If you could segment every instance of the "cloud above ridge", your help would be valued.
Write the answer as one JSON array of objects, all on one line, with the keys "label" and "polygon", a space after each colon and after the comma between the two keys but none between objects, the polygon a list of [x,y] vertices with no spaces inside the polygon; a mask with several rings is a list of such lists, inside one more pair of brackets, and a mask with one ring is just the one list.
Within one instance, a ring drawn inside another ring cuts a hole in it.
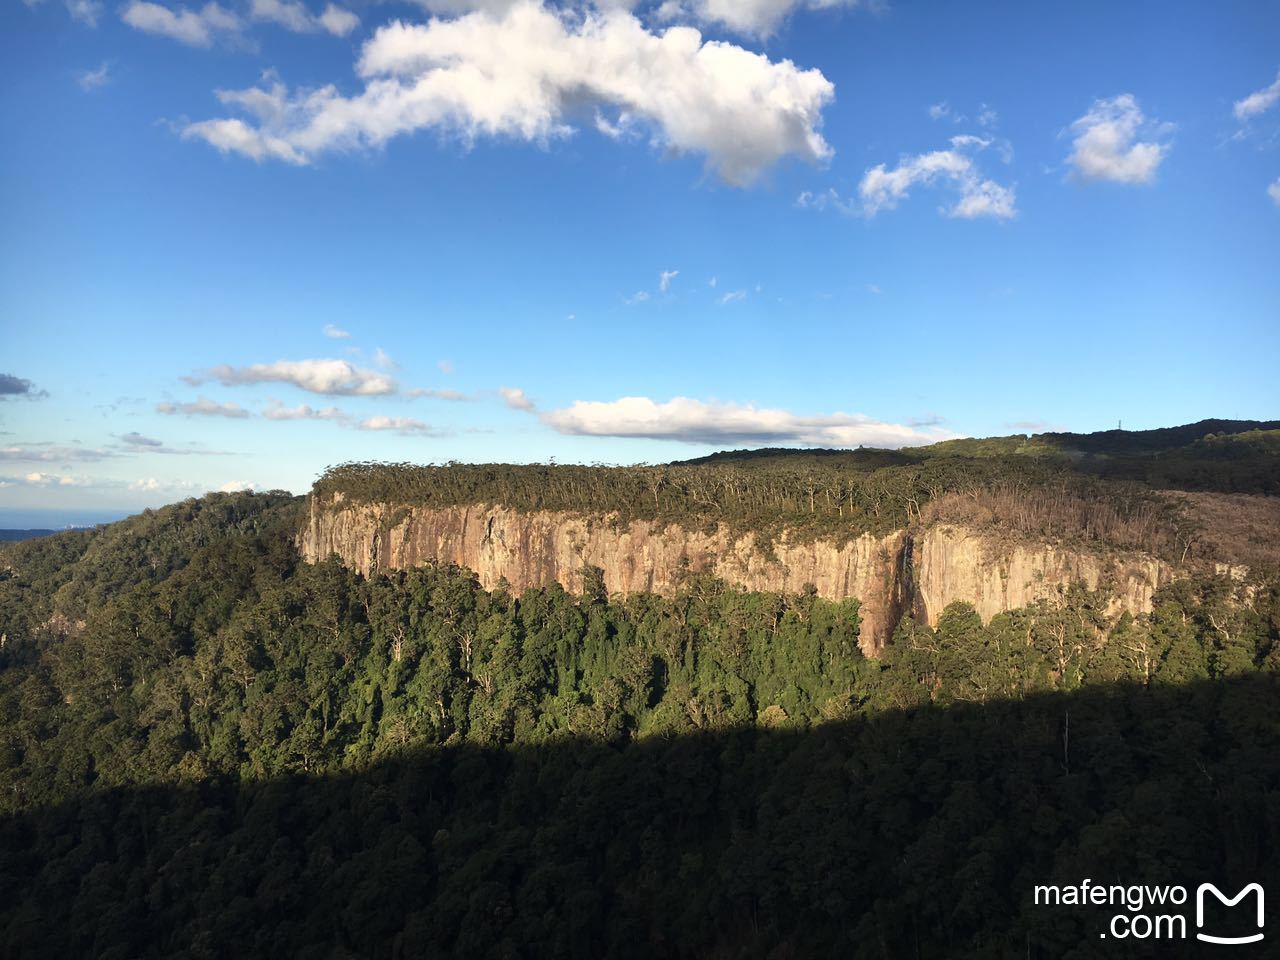
[{"label": "cloud above ridge", "polygon": [[578,401],[566,408],[541,412],[540,419],[561,434],[666,440],[712,445],[851,447],[863,446],[896,447],[928,444],[957,435],[935,426],[923,428],[878,421],[858,414],[799,415],[785,410],[678,397],[662,403],[646,397],[626,397],[610,402]]}]

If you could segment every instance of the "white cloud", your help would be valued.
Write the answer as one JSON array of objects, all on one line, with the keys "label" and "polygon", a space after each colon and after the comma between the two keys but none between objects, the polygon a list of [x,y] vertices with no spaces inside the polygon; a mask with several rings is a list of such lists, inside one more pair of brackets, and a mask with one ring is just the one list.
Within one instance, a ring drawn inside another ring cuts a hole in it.
[{"label": "white cloud", "polygon": [[536,407],[535,403],[528,397],[521,388],[501,387],[498,392],[502,397],[507,406],[513,409],[525,411],[533,411]]},{"label": "white cloud", "polygon": [[890,171],[883,163],[867,171],[860,182],[859,191],[863,212],[868,216],[873,216],[882,210],[893,209],[917,185],[933,186],[944,183],[958,191],[959,195],[955,203],[941,211],[947,216],[965,219],[988,217],[1004,220],[1016,216],[1015,188],[1003,186],[981,176],[973,160],[965,151],[985,149],[992,141],[969,135],[951,137],[951,149],[931,152],[904,159]]},{"label": "white cloud", "polygon": [[[1169,144],[1159,141],[1173,129],[1170,125],[1150,122],[1143,114],[1135,98],[1129,93],[1109,99],[1096,101],[1086,114],[1072,123],[1071,130],[1076,134],[1068,161],[1082,178],[1130,184],[1148,184],[1154,180],[1157,170],[1169,150]],[[1154,139],[1138,140],[1139,136],[1147,136]]]},{"label": "white cloud", "polygon": [[1280,207],[1280,179],[1278,179],[1267,187],[1267,195]]},{"label": "white cloud", "polygon": [[360,21],[358,16],[350,11],[329,3],[318,19],[320,26],[332,35],[341,37],[349,34],[359,26]]},{"label": "white cloud", "polygon": [[624,303],[629,306],[636,305],[648,301],[652,296],[646,291],[639,291],[625,299]]},{"label": "white cloud", "polygon": [[277,400],[271,400],[268,405],[262,412],[263,417],[270,420],[321,420],[341,422],[347,422],[350,418],[348,414],[336,407],[314,408],[307,404],[300,404],[294,407],[289,407]]},{"label": "white cloud", "polygon": [[[237,152],[256,161],[274,159],[297,165],[304,165],[307,161],[303,155],[294,150],[292,146],[282,139],[268,135],[237,118],[205,121],[187,126],[181,133],[184,138],[201,138],[221,152]],[[220,91],[219,96],[225,98],[226,91]]]},{"label": "white cloud", "polygon": [[738,444],[855,447],[860,445],[893,447],[926,444],[955,435],[935,427],[921,429],[906,425],[880,422],[861,415],[840,413],[811,416],[798,415],[785,410],[676,397],[662,404],[646,397],[628,397],[610,402],[577,401],[568,408],[543,412],[540,416],[545,424],[564,434],[676,440],[685,442],[718,445]]},{"label": "white cloud", "polygon": [[363,420],[358,424],[359,429],[369,431],[393,431],[403,435],[436,436],[443,436],[442,432],[419,420],[407,417],[373,416]]},{"label": "white cloud", "polygon": [[217,488],[217,492],[227,493],[240,492],[252,492],[261,489],[261,485],[255,481],[233,480],[225,483]]},{"label": "white cloud", "polygon": [[346,339],[352,335],[347,331],[338,327],[332,323],[328,323],[322,328],[323,335],[329,338],[336,339]]},{"label": "white cloud", "polygon": [[82,71],[77,79],[79,86],[86,92],[90,92],[108,84],[111,79],[108,63],[104,61],[97,69]]},{"label": "white cloud", "polygon": [[365,89],[354,97],[342,96],[333,85],[289,93],[280,85],[217,93],[221,101],[253,119],[212,119],[187,125],[183,136],[204,139],[217,148],[260,160],[273,158],[301,164],[328,150],[378,147],[397,136],[432,128],[457,134],[466,142],[486,135],[542,143],[573,134],[570,117],[590,109],[623,111],[648,127],[653,143],[670,152],[704,154],[707,165],[729,184],[745,186],[788,155],[817,163],[833,153],[819,131],[822,110],[833,98],[834,86],[817,70],[801,70],[788,60],[777,61],[726,42],[704,41],[696,29],[681,26],[653,34],[631,14],[617,10],[559,14],[527,0],[500,16],[483,13],[415,25],[395,22],[381,28],[365,43],[358,65]]},{"label": "white cloud", "polygon": [[243,22],[237,14],[215,2],[208,2],[196,12],[180,6],[176,11],[148,0],[133,0],[121,11],[122,20],[134,28],[149,33],[166,36],[192,46],[208,47],[219,37],[239,33],[243,28]]},{"label": "white cloud", "polygon": [[103,10],[103,4],[95,0],[66,0],[66,8],[73,19],[90,27],[96,27],[99,18]]},{"label": "white cloud", "polygon": [[861,0],[666,0],[659,8],[656,15],[659,19],[668,20],[692,18],[704,23],[718,24],[742,35],[764,39],[773,34],[792,13],[799,10],[821,10],[862,5]]},{"label": "white cloud", "polygon": [[314,16],[304,4],[295,0],[251,0],[250,15],[255,20],[272,22],[298,33],[328,32],[335,36],[345,36],[359,25],[359,19],[355,14],[329,3],[322,15]]},{"label": "white cloud", "polygon": [[1233,109],[1235,117],[1242,123],[1266,112],[1280,100],[1280,72],[1278,72],[1275,81],[1267,87],[1254,92],[1235,103]]},{"label": "white cloud", "polygon": [[669,289],[671,281],[678,276],[680,270],[675,270],[667,271],[665,270],[660,272],[659,279],[659,288],[661,293],[667,293]]},{"label": "white cloud", "polygon": [[950,105],[946,100],[933,104],[928,109],[928,113],[931,119],[938,120],[948,117],[950,113]]},{"label": "white cloud", "polygon": [[380,368],[386,370],[393,370],[398,366],[392,357],[381,347],[375,348],[374,362]]},{"label": "white cloud", "polygon": [[283,360],[268,364],[254,364],[243,368],[224,365],[211,368],[201,376],[186,378],[189,382],[198,383],[206,379],[217,379],[223,386],[244,385],[273,382],[288,383],[307,391],[324,395],[367,396],[396,393],[397,385],[391,377],[373,370],[358,368],[345,360],[335,359],[307,359],[296,361]]},{"label": "white cloud", "polygon": [[243,419],[249,417],[249,412],[233,402],[218,403],[201,396],[195,402],[183,403],[164,402],[157,405],[157,412],[168,415],[199,416],[216,416],[237,419]]},{"label": "white cloud", "polygon": [[746,299],[747,293],[745,290],[736,290],[724,293],[717,301],[719,305],[725,305]]}]

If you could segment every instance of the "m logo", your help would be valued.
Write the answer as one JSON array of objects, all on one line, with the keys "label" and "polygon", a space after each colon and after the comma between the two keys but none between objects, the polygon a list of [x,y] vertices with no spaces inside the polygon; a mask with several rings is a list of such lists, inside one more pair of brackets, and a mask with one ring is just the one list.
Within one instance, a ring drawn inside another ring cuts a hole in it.
[{"label": "m logo", "polygon": [[1228,898],[1211,883],[1203,883],[1197,888],[1196,901],[1196,923],[1198,930],[1196,935],[1199,940],[1220,944],[1243,944],[1261,941],[1265,935],[1261,932],[1253,935],[1238,937],[1218,937],[1198,931],[1204,924],[1204,902],[1206,891],[1210,892],[1225,906],[1234,906],[1251,893],[1257,893],[1256,923],[1260,931],[1265,921],[1264,906],[1264,891],[1259,883],[1251,883],[1246,886],[1233,898]]}]

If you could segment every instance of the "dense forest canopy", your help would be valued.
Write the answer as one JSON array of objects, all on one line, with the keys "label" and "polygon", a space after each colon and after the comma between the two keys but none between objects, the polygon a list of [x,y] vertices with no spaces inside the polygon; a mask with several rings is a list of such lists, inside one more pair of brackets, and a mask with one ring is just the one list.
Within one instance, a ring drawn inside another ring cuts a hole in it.
[{"label": "dense forest canopy", "polygon": [[956,440],[910,450],[767,450],[729,452],[686,462],[624,467],[563,465],[351,463],[329,468],[313,489],[322,501],[339,494],[352,501],[440,507],[476,503],[502,504],[523,511],[560,511],[612,515],[621,523],[645,519],[697,528],[723,524],[735,532],[756,531],[772,538],[785,529],[791,537],[845,539],[867,532],[880,534],[926,520],[978,523],[1025,535],[1140,550],[1174,561],[1276,562],[1280,556],[1247,538],[1207,537],[1201,492],[1238,496],[1237,507],[1264,527],[1280,521],[1273,495],[1280,494],[1280,431],[1273,422],[1205,421],[1167,430]]},{"label": "dense forest canopy", "polygon": [[[300,504],[289,496],[237,494],[190,501],[111,526],[3,548],[0,591],[0,952],[13,956],[856,956],[1093,956],[1092,916],[1041,912],[1028,900],[1031,883],[1096,879],[1274,881],[1280,852],[1280,583],[1191,577],[1161,591],[1151,616],[1108,618],[1104,596],[1082,590],[984,622],[964,603],[947,608],[936,628],[904,620],[880,661],[859,654],[857,601],[743,592],[696,577],[676,596],[609,597],[589,570],[584,592],[482,590],[469,570],[436,565],[364,579],[333,562],[301,564],[293,544]],[[1168,943],[1152,956],[1194,955]]]},{"label": "dense forest canopy", "polygon": [[[345,464],[322,477],[316,496],[437,505],[475,502],[829,536],[945,520],[1191,558],[1249,557],[1247,573],[1193,562],[1157,593],[1150,615],[1111,614],[1106,590],[1073,585],[1055,598],[983,620],[964,602],[947,607],[935,626],[903,619],[879,660],[861,655],[859,601],[745,591],[693,574],[671,595],[609,596],[599,569],[583,568],[583,591],[483,589],[472,571],[439,563],[365,578],[333,561],[302,563],[295,544],[305,501],[287,494],[212,494],[105,526],[0,547],[0,955],[18,957],[754,957],[1106,957],[1099,911],[1046,911],[1030,898],[1035,883],[1280,884],[1280,577],[1276,570],[1276,431],[1214,422],[1212,434],[1172,431],[1132,443],[1031,438],[1029,449],[995,450],[1003,441],[962,441],[917,451],[753,451],[655,467]],[[1134,944],[1130,956],[1197,957],[1195,939]]]}]

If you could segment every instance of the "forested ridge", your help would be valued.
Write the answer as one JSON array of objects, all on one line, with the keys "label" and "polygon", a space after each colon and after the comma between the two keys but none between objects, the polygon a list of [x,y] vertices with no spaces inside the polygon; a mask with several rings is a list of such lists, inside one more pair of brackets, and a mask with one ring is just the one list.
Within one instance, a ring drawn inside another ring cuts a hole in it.
[{"label": "forested ridge", "polygon": [[922,522],[975,522],[1016,535],[1146,552],[1173,562],[1228,560],[1255,563],[1280,561],[1264,544],[1205,539],[1204,497],[1234,495],[1237,510],[1251,514],[1254,527],[1280,520],[1275,506],[1280,489],[1280,423],[1248,421],[1207,421],[1167,430],[1022,436],[950,441],[911,450],[765,450],[730,452],[690,461],[622,467],[571,465],[348,463],[329,468],[312,490],[321,503],[340,497],[348,501],[405,506],[444,507],[482,503],[503,505],[520,511],[547,511],[610,516],[619,524],[645,519],[699,530],[724,525],[735,534],[754,532],[772,538],[848,540],[868,531],[879,535]]},{"label": "forested ridge", "polygon": [[[963,603],[948,608],[935,629],[905,619],[880,660],[861,657],[857,601],[744,592],[695,576],[674,596],[609,597],[590,569],[584,592],[482,590],[471,571],[439,564],[364,579],[334,562],[302,564],[293,545],[301,502],[285,495],[211,495],[102,528],[3,547],[0,569],[0,956],[641,957],[1106,956],[1093,915],[1038,909],[1028,900],[1033,883],[1095,881],[1280,886],[1280,582],[1270,577],[1189,576],[1160,591],[1150,617],[1106,616],[1106,595],[1072,588],[1059,600],[981,620]],[[1145,956],[1197,956],[1191,942],[1152,944]]]}]

